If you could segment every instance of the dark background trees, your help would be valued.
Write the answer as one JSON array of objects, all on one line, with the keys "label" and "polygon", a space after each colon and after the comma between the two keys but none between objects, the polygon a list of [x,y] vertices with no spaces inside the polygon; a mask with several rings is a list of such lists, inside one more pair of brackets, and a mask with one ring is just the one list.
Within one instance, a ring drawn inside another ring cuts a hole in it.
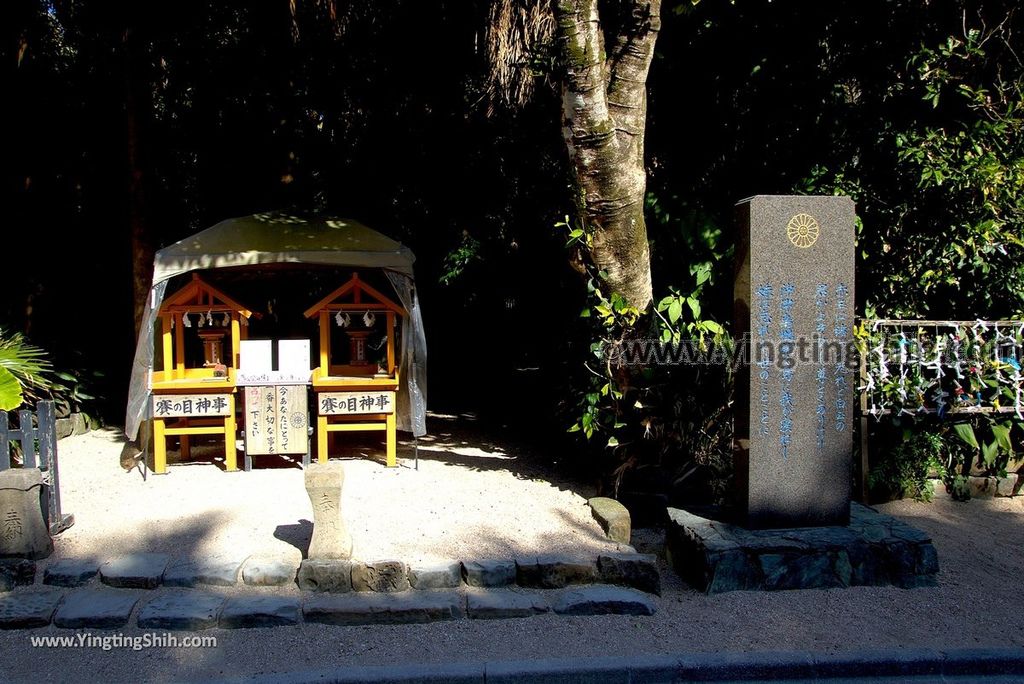
[{"label": "dark background trees", "polygon": [[[533,95],[518,100],[494,94],[509,82],[489,78],[488,26],[495,16],[491,1],[414,0],[145,3],[86,0],[10,0],[0,10],[5,123],[1,158],[4,282],[0,322],[50,351],[59,368],[104,375],[92,384],[109,400],[104,410],[118,422],[134,343],[134,292],[141,291],[152,251],[230,216],[286,207],[348,215],[404,241],[414,250],[430,348],[432,407],[470,409],[511,422],[540,420],[557,436],[576,420],[592,389],[581,366],[595,337],[592,322],[578,316],[588,304],[586,286],[568,266],[566,231],[555,226],[574,206],[560,120],[558,52],[543,30],[510,67]],[[744,1],[666,4],[648,84],[647,213],[654,295],[680,332],[714,334],[714,321],[727,321],[731,295],[731,209],[736,200],[756,193],[847,192],[857,200],[861,219],[858,312],[971,318],[1009,316],[1021,312],[1021,86],[1020,15],[1008,0],[940,3],[906,0],[829,3]],[[723,437],[698,437],[728,399],[721,376],[684,377],[673,372],[655,381],[648,407],[625,416],[620,448],[593,447],[614,463],[635,454],[678,462],[720,447]],[[480,387],[482,367],[494,383]]]}]

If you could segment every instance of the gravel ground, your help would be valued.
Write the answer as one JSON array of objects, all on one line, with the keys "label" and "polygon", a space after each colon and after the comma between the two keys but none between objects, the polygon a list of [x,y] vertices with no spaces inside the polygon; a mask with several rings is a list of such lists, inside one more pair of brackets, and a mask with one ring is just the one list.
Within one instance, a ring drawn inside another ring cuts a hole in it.
[{"label": "gravel ground", "polygon": [[[218,638],[217,648],[101,651],[97,649],[31,649],[29,635],[72,633],[54,628],[0,634],[0,674],[20,682],[45,677],[54,681],[173,681],[344,666],[727,651],[808,650],[831,653],[870,648],[1024,647],[1019,593],[1024,561],[1024,499],[975,500],[963,505],[941,496],[932,504],[897,502],[878,507],[931,533],[940,557],[939,587],[910,590],[864,587],[767,593],[741,592],[707,596],[694,592],[662,565],[664,590],[655,616],[539,617],[513,620],[471,621],[399,626],[332,627],[319,625],[205,632]],[[459,556],[469,549],[500,555],[527,550],[595,549],[604,545],[583,504],[586,489],[570,483],[548,484],[516,451],[459,428],[439,431],[433,452],[421,451],[420,471],[385,470],[373,462],[350,461],[344,501],[359,556],[396,554],[404,558]],[[76,514],[77,527],[58,543],[57,555],[108,554],[118,550],[214,551],[237,543],[261,552],[292,553],[295,545],[266,535],[310,516],[298,471],[277,469],[247,474],[214,473],[206,466],[180,466],[165,477],[142,478],[117,469],[117,439],[110,433],[61,442],[67,510]],[[659,545],[659,535],[643,531],[634,538],[639,548]],[[215,495],[194,491],[212,476]],[[354,522],[365,511],[374,511],[374,522]],[[434,518],[429,527],[409,523],[425,516]],[[71,484],[72,473],[82,473],[83,485]],[[385,540],[376,537],[386,530],[396,535]],[[132,626],[124,634],[145,634]]]}]

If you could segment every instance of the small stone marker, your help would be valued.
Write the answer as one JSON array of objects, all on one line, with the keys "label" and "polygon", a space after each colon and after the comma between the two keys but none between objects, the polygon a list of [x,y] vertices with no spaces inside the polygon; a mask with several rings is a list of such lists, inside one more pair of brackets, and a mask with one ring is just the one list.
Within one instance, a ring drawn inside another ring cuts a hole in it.
[{"label": "small stone marker", "polygon": [[49,556],[54,548],[43,515],[41,492],[44,483],[41,470],[37,468],[10,468],[0,472],[0,557],[15,557],[31,559],[42,559]]},{"label": "small stone marker", "polygon": [[736,379],[735,453],[738,506],[749,528],[782,528],[848,524],[852,462],[852,409],[858,357],[853,346],[854,304],[854,205],[849,197],[791,196],[755,196],[737,204],[740,234],[734,295],[734,336],[748,343],[750,364],[741,366]]},{"label": "small stone marker", "polygon": [[352,540],[343,520],[341,505],[341,496],[344,480],[344,469],[342,463],[336,462],[312,463],[305,468],[305,485],[312,505],[314,518],[313,531],[307,555],[307,559],[347,559],[351,557],[352,549]]},{"label": "small stone marker", "polygon": [[629,544],[631,536],[631,522],[629,510],[615,499],[604,497],[595,497],[588,500],[593,516],[605,532],[609,539],[624,544]]}]

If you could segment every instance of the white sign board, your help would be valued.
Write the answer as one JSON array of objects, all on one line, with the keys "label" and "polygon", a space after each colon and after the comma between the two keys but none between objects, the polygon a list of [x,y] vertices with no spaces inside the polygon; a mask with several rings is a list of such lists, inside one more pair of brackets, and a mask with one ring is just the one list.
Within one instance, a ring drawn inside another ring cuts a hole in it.
[{"label": "white sign board", "polygon": [[394,412],[395,398],[395,391],[362,391],[360,392],[322,392],[317,395],[319,415],[381,414],[389,414]]},{"label": "white sign board", "polygon": [[240,349],[239,372],[258,373],[273,371],[272,358],[272,340],[241,340]]},{"label": "white sign board", "polygon": [[173,395],[154,395],[152,399],[153,403],[153,417],[158,418],[181,417],[218,417],[230,415],[231,394],[177,394]]},{"label": "white sign board", "polygon": [[278,370],[283,373],[305,374],[308,379],[310,372],[310,341],[306,339],[282,339],[277,342],[278,348]]}]

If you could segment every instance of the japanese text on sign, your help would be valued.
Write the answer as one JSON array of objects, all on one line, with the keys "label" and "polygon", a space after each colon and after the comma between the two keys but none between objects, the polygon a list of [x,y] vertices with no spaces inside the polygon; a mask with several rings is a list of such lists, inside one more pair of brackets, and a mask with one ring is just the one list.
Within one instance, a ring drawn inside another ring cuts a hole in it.
[{"label": "japanese text on sign", "polygon": [[368,392],[342,392],[320,393],[318,397],[319,415],[374,414],[389,414],[394,412],[394,392],[384,391],[370,391]]}]

